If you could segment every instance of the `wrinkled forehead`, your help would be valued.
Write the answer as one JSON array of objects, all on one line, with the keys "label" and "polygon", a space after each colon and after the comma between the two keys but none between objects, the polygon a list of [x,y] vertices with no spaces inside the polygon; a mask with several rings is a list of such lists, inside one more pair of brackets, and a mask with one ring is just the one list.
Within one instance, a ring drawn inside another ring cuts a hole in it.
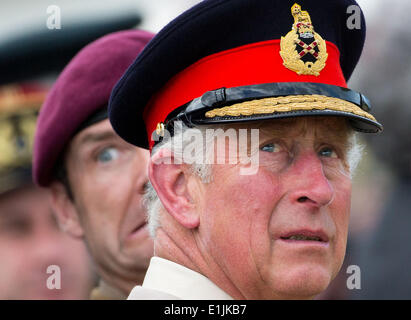
[{"label": "wrinkled forehead", "polygon": [[348,138],[351,131],[352,131],[346,119],[342,117],[300,117],[270,120],[237,124],[231,126],[236,129],[259,129],[260,138],[280,137],[289,138],[293,138],[311,136],[322,138],[325,137],[344,141]]}]

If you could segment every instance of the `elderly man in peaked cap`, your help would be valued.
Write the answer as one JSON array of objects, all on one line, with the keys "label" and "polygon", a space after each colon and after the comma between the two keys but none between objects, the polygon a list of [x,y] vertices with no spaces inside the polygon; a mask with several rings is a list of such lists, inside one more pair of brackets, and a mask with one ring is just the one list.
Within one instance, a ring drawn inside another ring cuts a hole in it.
[{"label": "elderly man in peaked cap", "polygon": [[109,102],[109,117],[114,129],[124,139],[134,145],[152,149],[149,170],[150,187],[147,193],[150,230],[155,240],[155,251],[142,286],[135,286],[128,299],[310,299],[323,291],[339,271],[345,254],[350,208],[351,176],[360,155],[354,132],[378,133],[383,128],[371,114],[369,100],[363,95],[347,88],[347,83],[360,57],[365,37],[365,22],[362,13],[360,29],[347,27],[347,7],[357,4],[352,0],[319,1],[249,0],[205,0],[172,21],[152,40],[114,88]]},{"label": "elderly man in peaked cap", "polygon": [[92,298],[125,298],[131,289],[142,282],[150,259],[153,253],[153,243],[149,236],[145,218],[145,210],[141,202],[147,180],[148,151],[127,143],[115,134],[107,117],[107,105],[111,90],[122,74],[152,37],[151,33],[139,30],[132,30],[113,33],[97,40],[87,46],[77,54],[60,75],[50,92],[40,112],[35,139],[34,154],[34,179],[38,185],[50,188],[52,195],[52,203],[62,227],[73,236],[84,239],[96,264],[96,269],[101,278],[100,285],[92,293]]}]

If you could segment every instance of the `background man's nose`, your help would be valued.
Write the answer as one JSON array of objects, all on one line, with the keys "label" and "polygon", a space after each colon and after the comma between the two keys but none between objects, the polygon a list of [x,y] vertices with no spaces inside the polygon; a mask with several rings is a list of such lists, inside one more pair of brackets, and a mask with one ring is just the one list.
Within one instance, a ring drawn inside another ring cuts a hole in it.
[{"label": "background man's nose", "polygon": [[32,237],[33,248],[31,254],[36,257],[37,263],[44,265],[56,264],[61,263],[64,259],[64,254],[61,249],[62,249],[62,245],[67,239],[65,238],[69,236],[65,234],[54,225],[49,224],[44,226],[38,227]]}]

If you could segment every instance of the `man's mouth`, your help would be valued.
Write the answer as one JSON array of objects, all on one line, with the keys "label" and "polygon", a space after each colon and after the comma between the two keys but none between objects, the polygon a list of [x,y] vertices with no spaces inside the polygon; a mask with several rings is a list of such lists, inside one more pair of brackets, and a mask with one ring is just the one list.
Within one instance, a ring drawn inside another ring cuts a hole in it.
[{"label": "man's mouth", "polygon": [[147,228],[147,223],[145,222],[143,223],[141,223],[134,228],[129,234],[127,238],[129,239],[140,238],[145,237],[145,232]]},{"label": "man's mouth", "polygon": [[140,224],[133,229],[131,233],[132,234],[136,233],[137,232],[141,229],[147,225],[147,223],[143,222],[145,223]]},{"label": "man's mouth", "polygon": [[313,237],[301,235],[292,235],[294,236],[286,237],[282,237],[282,239],[291,240],[297,240],[314,241],[323,241],[318,237]]},{"label": "man's mouth", "polygon": [[280,239],[284,240],[297,241],[313,241],[325,243],[328,242],[328,237],[324,232],[320,231],[298,230],[300,231],[292,231],[287,233],[280,236]]}]

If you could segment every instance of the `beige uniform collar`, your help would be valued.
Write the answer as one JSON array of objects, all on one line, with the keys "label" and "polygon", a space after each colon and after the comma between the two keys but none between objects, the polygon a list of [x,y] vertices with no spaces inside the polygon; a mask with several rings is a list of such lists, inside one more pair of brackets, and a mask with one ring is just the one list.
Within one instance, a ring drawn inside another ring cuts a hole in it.
[{"label": "beige uniform collar", "polygon": [[91,291],[90,298],[92,300],[124,300],[128,297],[127,296],[123,294],[120,290],[111,286],[104,281],[104,280],[100,279],[98,286]]},{"label": "beige uniform collar", "polygon": [[207,278],[201,274],[169,260],[158,257],[152,257],[142,287],[145,288],[164,292],[185,300],[232,300],[232,298],[216,285]]}]

